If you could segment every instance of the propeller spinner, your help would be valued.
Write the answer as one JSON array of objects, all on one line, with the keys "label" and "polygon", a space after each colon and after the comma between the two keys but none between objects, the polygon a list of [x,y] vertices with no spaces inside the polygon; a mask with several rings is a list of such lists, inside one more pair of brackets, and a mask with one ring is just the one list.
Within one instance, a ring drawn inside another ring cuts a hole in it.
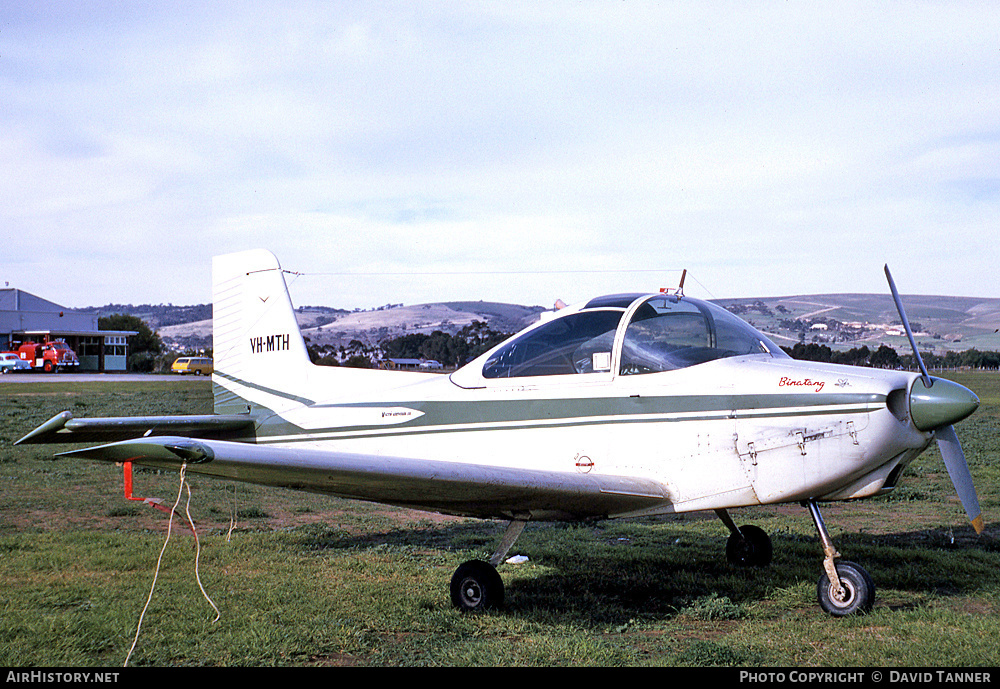
[{"label": "propeller spinner", "polygon": [[885,271],[895,304],[921,373],[921,380],[914,382],[910,392],[910,416],[915,427],[923,431],[933,431],[950,477],[962,504],[976,533],[981,533],[984,527],[983,520],[976,492],[964,453],[952,425],[973,413],[979,407],[979,399],[972,391],[956,383],[930,376],[918,350],[899,295],[887,264]]}]

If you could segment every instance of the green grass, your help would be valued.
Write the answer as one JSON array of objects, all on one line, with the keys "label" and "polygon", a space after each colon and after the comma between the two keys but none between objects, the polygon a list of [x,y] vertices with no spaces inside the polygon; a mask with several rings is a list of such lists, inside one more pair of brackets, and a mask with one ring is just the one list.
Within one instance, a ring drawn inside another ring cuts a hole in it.
[{"label": "green grass", "polygon": [[[192,478],[192,512],[198,524],[201,581],[222,615],[217,623],[196,582],[194,538],[176,522],[130,666],[298,666],[993,666],[1000,664],[999,512],[1000,458],[1000,375],[983,373],[952,376],[978,393],[984,406],[958,427],[986,516],[987,532],[978,537],[969,529],[935,449],[918,458],[893,497],[828,506],[823,512],[842,555],[868,568],[879,589],[877,607],[867,616],[838,620],[821,613],[815,598],[822,556],[809,516],[798,505],[747,509],[735,513],[739,523],[756,523],[773,536],[775,557],[771,568],[739,571],[724,562],[725,528],[711,514],[585,524],[529,524],[513,551],[530,557],[526,564],[502,567],[508,602],[500,612],[468,617],[451,609],[447,589],[452,572],[465,559],[489,555],[504,525],[450,518],[312,495]],[[121,666],[130,650],[166,533],[167,515],[122,498],[120,468],[51,458],[58,447],[12,447],[11,442],[64,408],[88,416],[146,413],[203,413],[212,407],[207,381],[141,384],[25,383],[0,386],[0,666]],[[179,486],[177,474],[136,471],[135,492],[173,503]]]}]

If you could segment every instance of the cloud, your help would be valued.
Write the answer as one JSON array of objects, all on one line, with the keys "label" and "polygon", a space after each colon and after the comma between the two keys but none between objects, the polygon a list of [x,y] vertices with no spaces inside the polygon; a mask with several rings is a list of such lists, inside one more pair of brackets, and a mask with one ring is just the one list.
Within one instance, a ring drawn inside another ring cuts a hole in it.
[{"label": "cloud", "polygon": [[993,259],[982,248],[998,210],[996,46],[1000,21],[990,3],[558,3],[528,6],[485,3],[297,3],[109,3],[20,5],[0,25],[0,85],[9,104],[0,111],[0,223],[7,246],[3,280],[72,306],[120,301],[208,301],[210,255],[259,245],[272,249],[289,269],[315,273],[383,273],[329,285],[312,299],[350,307],[461,296],[546,303],[569,290],[643,290],[687,267],[714,297],[832,291],[885,291],[880,265],[889,260],[902,290],[1000,297],[1000,287],[986,279]]}]

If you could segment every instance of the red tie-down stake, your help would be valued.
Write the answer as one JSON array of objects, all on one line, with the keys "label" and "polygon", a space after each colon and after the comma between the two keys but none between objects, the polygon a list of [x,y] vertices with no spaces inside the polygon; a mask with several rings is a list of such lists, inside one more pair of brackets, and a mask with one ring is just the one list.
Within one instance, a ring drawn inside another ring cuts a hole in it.
[{"label": "red tie-down stake", "polygon": [[132,501],[139,501],[148,505],[169,515],[173,514],[177,514],[178,518],[182,516],[170,508],[163,505],[161,498],[146,498],[133,496],[133,484],[132,461],[126,461],[123,463],[124,469],[124,494],[126,499]]}]

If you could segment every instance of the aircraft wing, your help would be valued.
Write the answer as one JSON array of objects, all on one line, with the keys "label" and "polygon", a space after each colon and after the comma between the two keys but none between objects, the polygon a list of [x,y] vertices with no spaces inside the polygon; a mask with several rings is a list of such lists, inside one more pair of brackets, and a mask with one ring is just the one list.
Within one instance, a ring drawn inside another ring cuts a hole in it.
[{"label": "aircraft wing", "polygon": [[216,477],[333,495],[449,514],[484,518],[581,519],[625,515],[668,502],[667,488],[659,482],[641,478],[569,472],[556,472],[429,460],[384,457],[302,448],[265,446],[247,443],[168,436],[142,438],[62,453],[60,457],[85,458],[163,468],[178,468],[186,462],[187,471]]},{"label": "aircraft wing", "polygon": [[219,415],[155,416],[74,418],[71,412],[65,411],[58,414],[14,443],[15,445],[26,444],[114,442],[153,434],[220,439],[252,438],[255,420],[247,414]]}]

